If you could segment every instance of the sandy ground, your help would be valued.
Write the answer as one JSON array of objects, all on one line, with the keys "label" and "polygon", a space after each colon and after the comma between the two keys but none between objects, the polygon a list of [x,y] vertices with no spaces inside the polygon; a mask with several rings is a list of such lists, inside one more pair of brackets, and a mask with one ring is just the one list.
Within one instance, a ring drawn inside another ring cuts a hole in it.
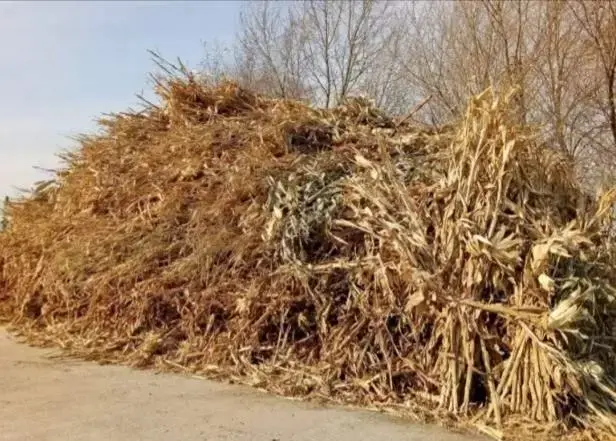
[{"label": "sandy ground", "polygon": [[451,433],[437,427],[410,424],[381,414],[320,406],[274,397],[249,388],[218,383],[176,375],[133,370],[118,366],[102,366],[92,363],[50,358],[52,351],[32,348],[17,342],[0,328],[0,439],[4,441],[278,441],[469,441],[479,439]]}]

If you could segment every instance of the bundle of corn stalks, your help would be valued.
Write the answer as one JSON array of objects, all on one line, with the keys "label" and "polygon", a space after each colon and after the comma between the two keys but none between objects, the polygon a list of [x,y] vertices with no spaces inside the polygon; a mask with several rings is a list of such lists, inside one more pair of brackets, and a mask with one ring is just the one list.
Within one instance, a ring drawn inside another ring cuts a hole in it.
[{"label": "bundle of corn stalks", "polygon": [[451,127],[429,131],[398,125],[364,100],[352,100],[333,110],[317,110],[297,102],[266,99],[229,83],[204,86],[185,73],[158,80],[157,90],[163,101],[139,113],[122,113],[101,121],[105,133],[82,137],[80,149],[63,157],[67,164],[55,180],[7,206],[9,225],[0,235],[0,316],[36,344],[53,343],[86,358],[184,370],[239,380],[286,395],[315,396],[368,406],[422,408],[485,428],[493,435],[512,436],[540,428],[548,435],[615,437],[616,311],[612,249],[606,235],[615,191],[592,201],[576,186],[570,162],[537,141],[530,130],[515,124],[509,114],[509,98],[488,91],[472,100],[463,118]]}]

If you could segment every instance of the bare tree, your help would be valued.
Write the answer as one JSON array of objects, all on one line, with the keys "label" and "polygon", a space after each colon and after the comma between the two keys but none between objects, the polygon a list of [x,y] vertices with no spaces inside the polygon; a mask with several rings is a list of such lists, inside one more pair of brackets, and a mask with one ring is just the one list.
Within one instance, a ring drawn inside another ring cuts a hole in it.
[{"label": "bare tree", "polygon": [[484,0],[476,1],[440,2],[427,6],[419,1],[408,12],[407,21],[411,34],[407,40],[407,53],[405,67],[411,86],[434,98],[428,109],[430,120],[435,123],[441,123],[458,114],[464,106],[469,97],[491,86],[501,88],[518,87],[517,108],[520,119],[526,121],[532,108],[532,95],[527,92],[533,85],[531,71],[540,49],[540,43],[535,32],[528,32],[527,27],[535,28],[537,6],[532,2],[508,2]]},{"label": "bare tree", "polygon": [[238,37],[238,49],[236,55],[234,74],[242,83],[261,92],[284,98],[303,98],[307,93],[304,86],[304,80],[306,64],[303,58],[304,33],[302,27],[301,18],[297,16],[294,10],[284,3],[264,1],[248,4],[245,10],[240,14],[241,31]]},{"label": "bare tree", "polygon": [[204,56],[201,62],[200,71],[201,77],[206,80],[216,82],[226,78],[227,77],[236,77],[236,73],[233,69],[235,64],[230,61],[236,56],[234,49],[217,41],[212,42],[206,42],[204,45]]},{"label": "bare tree", "polygon": [[0,206],[0,215],[1,219],[0,224],[0,231],[1,231],[5,230],[8,226],[8,218],[6,214],[6,209],[7,209],[10,202],[9,196],[5,196],[4,201],[2,206]]},{"label": "bare tree", "polygon": [[395,7],[391,2],[365,0],[360,2],[323,0],[310,0],[302,2],[298,12],[304,16],[303,25],[307,43],[304,47],[305,57],[312,82],[316,89],[315,100],[327,107],[337,103],[352,93],[365,92],[367,83],[379,76],[387,78],[389,66],[383,66],[384,56],[395,36],[395,29],[392,12]]},{"label": "bare tree", "polygon": [[402,73],[394,60],[398,55],[400,29],[396,10],[404,7],[404,3],[373,0],[354,1],[350,0],[306,0],[299,2],[282,3],[268,1],[254,2],[247,5],[240,17],[241,26],[233,63],[225,69],[241,83],[261,92],[280,97],[307,99],[316,104],[327,107],[335,105],[350,95],[367,95],[381,105],[397,111],[402,108],[405,94],[395,87],[401,82]]},{"label": "bare tree", "polygon": [[[602,58],[598,51],[589,51],[581,28],[565,0],[553,2],[482,0],[473,2],[461,1],[432,4],[428,8],[419,1],[410,9],[407,21],[410,34],[406,41],[407,53],[404,64],[410,87],[433,96],[426,117],[440,124],[460,112],[469,97],[490,86],[501,88],[518,87],[516,103],[521,121],[544,126],[545,137],[565,152],[576,155],[593,143],[602,130],[597,124],[597,113],[592,103],[600,83],[596,77],[595,60]],[[604,17],[602,26],[595,25],[596,35],[606,36],[607,21]],[[607,78],[613,64],[603,69]],[[602,44],[603,52],[607,52],[607,44]],[[610,102],[608,90],[606,102]]]},{"label": "bare tree", "polygon": [[599,99],[599,105],[603,113],[611,134],[612,148],[616,150],[616,2],[612,1],[598,2],[591,2],[584,0],[570,2],[573,13],[588,37],[587,49],[595,55],[598,65],[598,72],[601,78],[602,88],[604,92]]},{"label": "bare tree", "polygon": [[[441,123],[458,113],[461,102],[460,93],[456,90],[461,81],[449,81],[453,76],[449,64],[452,60],[449,37],[450,23],[455,5],[450,2],[413,2],[405,12],[406,32],[407,36],[402,43],[404,56],[400,57],[400,62],[407,79],[407,87],[415,90],[418,95],[431,96],[431,101],[424,108],[423,114],[426,120],[434,125]],[[418,117],[422,116],[421,112]]]},{"label": "bare tree", "polygon": [[547,126],[547,139],[562,151],[577,157],[588,152],[584,151],[592,146],[597,127],[594,121],[596,113],[590,109],[589,103],[596,94],[597,85],[593,78],[593,56],[585,50],[583,42],[579,37],[579,26],[565,2],[547,2],[542,5],[540,28],[536,31],[542,36],[542,50],[538,59],[534,63],[533,73],[537,76],[537,84],[535,90],[537,97],[535,104],[537,113],[534,120]]}]

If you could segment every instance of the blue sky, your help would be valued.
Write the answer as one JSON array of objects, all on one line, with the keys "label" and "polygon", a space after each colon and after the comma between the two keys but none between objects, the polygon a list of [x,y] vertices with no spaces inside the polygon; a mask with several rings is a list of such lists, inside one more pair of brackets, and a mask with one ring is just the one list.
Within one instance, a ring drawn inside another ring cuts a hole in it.
[{"label": "blue sky", "polygon": [[231,43],[236,30],[241,2],[222,1],[186,2],[175,1],[163,2],[85,2],[0,2],[0,196],[17,194],[13,187],[30,187],[34,182],[49,177],[32,167],[52,168],[57,166],[56,152],[74,145],[69,136],[94,129],[93,120],[102,113],[123,110],[138,102],[134,95],[148,90],[148,73],[155,69],[147,49],[157,51],[171,61],[178,56],[191,67],[196,67],[204,54],[204,42]]}]

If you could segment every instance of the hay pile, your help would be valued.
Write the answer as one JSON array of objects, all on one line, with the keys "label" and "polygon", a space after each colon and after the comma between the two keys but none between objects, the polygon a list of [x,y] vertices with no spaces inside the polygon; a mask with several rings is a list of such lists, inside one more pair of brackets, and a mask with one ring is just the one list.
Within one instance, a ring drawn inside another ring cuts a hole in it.
[{"label": "hay pile", "polygon": [[163,104],[138,113],[116,114],[100,122],[105,133],[82,137],[80,149],[63,157],[67,164],[54,180],[7,207],[8,228],[0,234],[0,315],[34,342],[57,344],[90,359],[129,362],[136,366],[175,366],[190,371],[235,378],[285,395],[318,396],[364,405],[421,406],[494,428],[539,427],[551,432],[615,436],[616,320],[615,283],[607,231],[614,192],[592,202],[577,188],[570,163],[534,139],[532,132],[511,122],[507,97],[493,96],[490,90],[472,100],[464,117],[454,126],[431,132],[398,123],[358,98],[332,110],[315,110],[301,103],[267,99],[228,83],[206,87],[186,75],[162,79],[156,88]]}]

